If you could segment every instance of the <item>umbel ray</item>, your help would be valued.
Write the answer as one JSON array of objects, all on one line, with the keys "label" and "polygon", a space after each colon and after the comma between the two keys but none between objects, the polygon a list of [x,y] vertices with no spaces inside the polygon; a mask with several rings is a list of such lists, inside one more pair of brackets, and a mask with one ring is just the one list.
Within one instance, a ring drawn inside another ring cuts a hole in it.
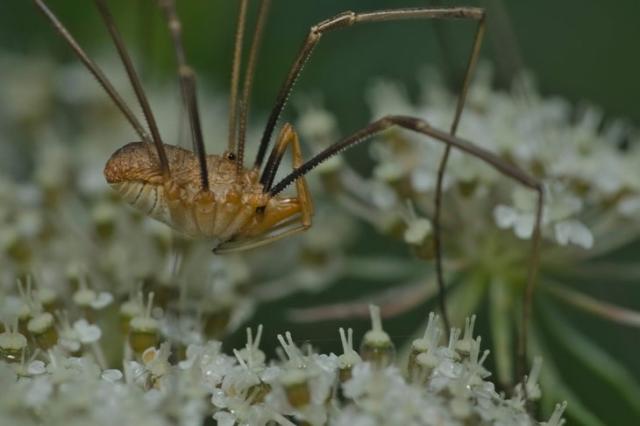
[{"label": "umbel ray", "polygon": [[[450,150],[455,148],[484,161],[501,173],[537,193],[537,206],[532,239],[532,251],[524,297],[523,313],[518,352],[522,362],[526,354],[526,337],[537,270],[543,200],[543,191],[540,182],[517,167],[494,154],[456,136],[471,77],[477,61],[485,29],[485,14],[483,9],[467,7],[387,9],[361,13],[346,11],[312,26],[281,87],[262,134],[255,160],[251,166],[244,165],[244,151],[251,90],[262,33],[271,0],[262,0],[249,54],[241,94],[239,88],[242,51],[248,0],[240,0],[231,80],[228,147],[222,155],[206,155],[196,94],[195,74],[188,64],[182,40],[182,31],[174,0],[157,0],[158,6],[164,13],[176,56],[182,98],[188,114],[193,146],[191,151],[163,142],[144,90],[105,0],[95,0],[95,4],[114,42],[144,115],[148,130],[140,122],[101,70],[85,52],[43,0],[32,0],[102,86],[142,140],[128,144],[112,154],[105,168],[105,179],[124,199],[147,215],[166,223],[184,234],[217,241],[214,252],[221,253],[257,247],[306,230],[312,225],[313,204],[305,179],[306,174],[331,157],[392,127],[398,127],[421,134],[446,146],[438,171],[433,222],[437,277],[441,308],[447,327],[442,260],[440,220],[442,208],[443,178]],[[410,19],[431,20],[465,20],[475,22],[477,26],[473,43],[457,102],[454,116],[448,132],[433,127],[424,119],[408,116],[388,115],[371,123],[320,152],[307,161],[303,159],[297,134],[290,124],[283,124],[267,158],[267,151],[280,116],[295,83],[316,46],[325,33],[358,24]],[[275,177],[287,148],[291,149],[293,170],[277,183]],[[295,195],[285,197],[282,193],[290,184],[295,184]]]}]

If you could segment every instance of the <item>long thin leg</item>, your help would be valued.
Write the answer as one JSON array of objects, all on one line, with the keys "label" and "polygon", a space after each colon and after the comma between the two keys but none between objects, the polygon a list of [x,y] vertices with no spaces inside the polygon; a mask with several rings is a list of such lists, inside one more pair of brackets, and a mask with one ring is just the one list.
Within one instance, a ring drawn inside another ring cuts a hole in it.
[{"label": "long thin leg", "polygon": [[254,79],[257,60],[263,32],[266,22],[271,0],[262,0],[260,8],[258,13],[258,17],[250,50],[248,63],[244,81],[242,99],[240,105],[240,115],[238,132],[237,155],[237,161],[238,173],[243,166],[247,124],[250,106],[250,97]]},{"label": "long thin leg", "polygon": [[204,144],[201,126],[200,114],[197,101],[196,78],[193,69],[187,64],[186,53],[182,38],[182,25],[178,17],[174,0],[158,0],[158,4],[163,11],[170,31],[176,57],[183,101],[188,113],[192,136],[193,146],[199,162],[200,172],[201,186],[203,190],[209,190],[209,182],[206,159],[206,149]]},{"label": "long thin leg", "polygon": [[209,191],[209,177],[208,173],[206,149],[204,145],[203,137],[198,109],[197,92],[195,74],[189,69],[187,70],[181,70],[181,78],[185,96],[185,100],[189,116],[194,148],[197,156],[200,170],[201,189],[204,191]]},{"label": "long thin leg", "polygon": [[429,136],[449,147],[455,148],[471,155],[487,163],[503,174],[511,178],[537,193],[537,206],[534,227],[532,237],[532,253],[529,265],[527,282],[523,299],[523,314],[518,347],[518,357],[522,366],[521,375],[526,363],[528,325],[531,315],[532,296],[535,288],[541,238],[540,228],[543,209],[543,188],[541,183],[514,165],[509,163],[492,153],[467,141],[432,127],[426,122],[417,118],[405,116],[387,116],[372,123],[348,137],[330,146],[316,155],[301,166],[296,168],[279,182],[269,192],[274,197],[294,181],[305,175],[310,171],[331,157],[366,140],[391,127],[396,126]]},{"label": "long thin leg", "polygon": [[349,11],[341,13],[310,28],[308,35],[291,67],[288,75],[278,94],[274,107],[271,112],[264,130],[255,162],[257,168],[261,167],[268,146],[273,132],[291,91],[302,70],[322,36],[326,32],[354,25],[360,23],[388,21],[410,19],[467,19],[477,21],[483,20],[484,10],[477,8],[461,7],[459,8],[416,8],[387,10],[359,13]]},{"label": "long thin leg", "polygon": [[[329,31],[354,25],[358,23],[388,21],[406,19],[470,19],[478,22],[472,50],[465,73],[460,94],[458,98],[450,133],[454,135],[458,126],[472,73],[478,58],[485,29],[485,14],[482,8],[425,8],[384,10],[358,14],[350,11],[335,16],[312,27],[279,93],[274,107],[267,122],[259,148],[254,167],[261,167],[273,131],[290,93],[305,64],[308,60],[323,34]],[[450,326],[446,306],[446,290],[444,282],[442,263],[442,253],[439,226],[441,199],[441,191],[436,191],[434,226],[434,247],[436,255],[436,268],[439,291],[439,304],[445,326],[446,333],[449,334]],[[261,181],[265,187],[269,187],[266,180],[275,173],[272,155],[267,162]],[[438,176],[438,181],[441,187],[444,171],[449,153],[449,148],[447,145]]]},{"label": "long thin leg", "polygon": [[115,22],[106,4],[105,0],[95,0],[96,5],[105,24],[115,44],[117,50],[122,61],[137,98],[143,111],[143,113],[151,131],[152,136],[157,149],[160,162],[160,168],[162,173],[166,178],[170,175],[169,165],[164,148],[154,116],[147,98],[121,36],[115,24]]},{"label": "long thin leg", "polygon": [[[270,229],[268,233],[254,237],[237,240],[224,243],[214,249],[214,253],[225,253],[249,249],[267,244],[304,231],[311,226],[313,213],[313,204],[309,190],[304,175],[295,180],[296,184],[296,195],[301,209],[300,216],[295,216],[281,223]],[[285,124],[278,137],[276,145],[272,151],[277,152],[280,160],[289,146],[291,147],[293,168],[295,169],[303,166],[304,162],[298,137],[293,128],[290,124]]]},{"label": "long thin leg", "polygon": [[[433,221],[434,235],[434,246],[437,280],[439,291],[439,301],[445,327],[448,335],[450,328],[449,320],[446,309],[446,290],[443,271],[442,247],[440,219],[441,219],[443,183],[444,174],[450,152],[451,146],[447,145],[440,162],[437,174],[436,190],[435,195],[435,205]],[[450,129],[450,135],[455,136],[465,103],[472,74],[477,62],[485,30],[485,21],[484,16],[479,21],[468,63],[465,72],[460,93],[458,96],[456,106],[454,117]]]},{"label": "long thin leg", "polygon": [[235,39],[234,53],[232,66],[229,105],[228,146],[227,150],[229,154],[235,156],[237,136],[237,101],[238,87],[240,72],[243,42],[247,8],[247,0],[240,0]]},{"label": "long thin leg", "polygon": [[[268,168],[265,168],[261,177],[260,180],[263,184],[264,192],[268,192],[271,188],[276,174],[287,147],[290,141],[283,137],[289,130],[290,125],[286,124],[283,128],[276,144],[272,150],[267,164],[272,166]],[[294,168],[302,165],[302,161],[300,164],[294,165]],[[294,154],[296,149],[294,147]]]},{"label": "long thin leg", "polygon": [[35,4],[47,19],[51,22],[55,29],[71,48],[80,60],[95,78],[135,130],[144,142],[152,143],[152,140],[148,133],[119,94],[110,81],[96,64],[86,53],[80,46],[64,25],[59,20],[51,10],[46,6],[42,0],[34,0]]}]

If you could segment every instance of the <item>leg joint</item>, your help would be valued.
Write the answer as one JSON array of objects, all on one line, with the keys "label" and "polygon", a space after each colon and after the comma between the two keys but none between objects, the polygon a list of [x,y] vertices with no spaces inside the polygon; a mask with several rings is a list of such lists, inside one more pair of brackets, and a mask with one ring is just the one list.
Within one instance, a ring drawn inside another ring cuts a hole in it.
[{"label": "leg joint", "polygon": [[326,20],[323,21],[311,28],[311,32],[316,33],[321,33],[332,30],[345,27],[350,26],[356,21],[356,13],[352,11],[346,11]]},{"label": "leg joint", "polygon": [[406,128],[411,129],[418,131],[422,131],[427,130],[432,128],[427,122],[422,119],[414,117],[409,116],[393,115],[385,117],[390,121],[395,124]]}]

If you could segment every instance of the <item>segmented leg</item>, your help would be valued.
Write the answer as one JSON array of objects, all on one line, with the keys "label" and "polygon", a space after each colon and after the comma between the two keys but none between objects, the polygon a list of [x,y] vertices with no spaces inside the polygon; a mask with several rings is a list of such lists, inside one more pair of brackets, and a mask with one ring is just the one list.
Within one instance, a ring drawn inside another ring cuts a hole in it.
[{"label": "segmented leg", "polygon": [[238,127],[237,126],[237,116],[238,110],[237,105],[238,89],[242,56],[242,48],[244,36],[248,0],[240,0],[235,37],[233,61],[232,66],[229,101],[228,147],[227,151],[235,155],[236,149]]},{"label": "segmented leg", "polygon": [[121,60],[131,83],[148,125],[159,155],[161,172],[165,177],[169,177],[170,174],[168,162],[163,144],[155,118],[139,77],[136,71],[114,19],[109,9],[105,0],[94,0],[97,8],[113,40]]},{"label": "segmented leg", "polygon": [[244,155],[248,118],[250,107],[250,98],[254,80],[257,60],[263,33],[266,23],[271,0],[261,0],[261,3],[255,28],[252,42],[249,53],[249,57],[243,86],[242,98],[240,104],[240,113],[238,125],[237,164],[238,171],[240,171],[244,163]]},{"label": "segmented leg", "polygon": [[[165,151],[158,133],[152,127],[152,138],[148,133],[102,71],[80,46],[68,30],[61,22],[53,12],[48,8],[43,0],[33,0],[36,5],[46,18],[50,21],[54,28],[70,47],[92,75],[96,78],[98,82],[112,100],[117,107],[123,114],[144,143],[154,143],[157,151],[160,162],[160,167],[163,175],[168,176],[170,173]],[[136,87],[134,81],[137,77],[134,72],[129,74],[132,85]],[[143,109],[150,114],[150,108],[146,107],[142,102]],[[139,99],[146,99],[143,92]]]},{"label": "segmented leg", "polygon": [[425,121],[414,117],[406,116],[394,116],[390,115],[377,120],[346,138],[330,146],[316,155],[285,177],[270,190],[270,194],[274,197],[294,181],[305,175],[313,169],[334,155],[367,140],[387,129],[396,126],[410,130],[430,137],[439,142],[443,143],[448,147],[455,148],[473,156],[489,164],[498,171],[537,193],[537,204],[534,227],[532,237],[532,251],[523,303],[523,314],[518,347],[518,356],[523,369],[526,364],[527,341],[528,325],[531,314],[532,297],[535,286],[539,260],[539,252],[541,237],[540,231],[543,205],[543,188],[540,182],[513,164],[509,163],[492,153],[469,142],[432,127]]},{"label": "segmented leg", "polygon": [[[299,52],[279,93],[266,125],[255,161],[255,167],[261,167],[273,131],[290,93],[304,66],[324,33],[361,23],[413,19],[465,19],[479,22],[477,28],[472,49],[466,69],[450,130],[450,135],[455,135],[464,105],[472,73],[478,58],[485,29],[485,13],[483,9],[467,7],[458,8],[420,8],[385,10],[361,13],[347,11],[319,23],[311,28],[308,35]],[[434,246],[436,258],[436,268],[439,293],[439,304],[447,334],[450,328],[446,307],[446,298],[442,264],[442,256],[440,232],[440,221],[442,180],[450,149],[447,145],[438,173],[438,182],[435,198],[434,231]],[[266,181],[269,175],[276,174],[269,171],[275,167],[272,161],[273,154],[267,162],[261,183],[269,188]]]},{"label": "segmented leg", "polygon": [[[304,231],[312,225],[313,204],[306,180],[303,175],[299,179],[294,179],[296,184],[296,197],[291,200],[299,204],[299,214],[294,215],[270,228],[262,230],[258,228],[240,230],[246,233],[252,232],[258,235],[254,237],[242,238],[223,243],[214,249],[214,253],[225,253],[249,249],[270,243]],[[297,134],[290,124],[284,124],[272,153],[277,159],[278,164],[284,155],[287,148],[291,146],[293,168],[295,169],[303,166],[304,162]]]},{"label": "segmented leg", "polygon": [[[410,19],[465,19],[479,22],[478,32],[482,32],[484,28],[484,21],[485,13],[483,9],[470,7],[458,7],[456,8],[413,8],[384,10],[360,13],[349,11],[344,12],[311,27],[308,35],[291,67],[288,75],[278,94],[275,105],[270,114],[262,136],[255,163],[258,168],[262,165],[272,134],[283,109],[288,99],[294,85],[316,46],[326,32],[352,26],[357,24]],[[469,63],[475,63],[474,59]]]},{"label": "segmented leg", "polygon": [[199,162],[201,186],[203,190],[209,190],[209,179],[206,160],[206,150],[204,144],[201,126],[200,114],[197,100],[196,79],[193,69],[188,65],[182,37],[182,26],[177,13],[174,0],[158,0],[158,4],[164,13],[171,36],[178,66],[178,71],[183,101],[188,114],[191,129],[193,146]]}]

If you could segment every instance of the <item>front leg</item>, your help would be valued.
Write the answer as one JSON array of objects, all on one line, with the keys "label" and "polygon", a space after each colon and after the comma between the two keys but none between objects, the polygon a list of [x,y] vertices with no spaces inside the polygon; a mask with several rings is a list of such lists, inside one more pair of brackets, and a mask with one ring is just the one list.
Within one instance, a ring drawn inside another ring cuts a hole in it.
[{"label": "front leg", "polygon": [[[256,218],[239,230],[235,239],[223,243],[214,249],[214,253],[225,253],[250,249],[270,243],[307,230],[312,225],[313,204],[305,176],[295,179],[296,189],[296,197],[282,198],[269,197],[266,205],[258,208],[255,213]],[[279,164],[286,151],[287,147],[291,146],[293,170],[301,167],[304,163],[298,135],[289,123],[283,126],[271,155],[274,159],[274,168],[270,171],[265,169],[262,178],[268,182],[264,190],[268,192]]]},{"label": "front leg", "polygon": [[370,140],[374,136],[394,126],[398,127],[424,135],[444,145],[449,148],[453,148],[470,155],[488,164],[501,173],[533,191],[537,194],[537,202],[533,232],[531,240],[531,253],[523,302],[523,313],[518,346],[518,357],[521,365],[520,372],[524,373],[526,364],[528,324],[531,315],[532,301],[538,267],[541,238],[541,228],[544,198],[543,184],[536,178],[528,174],[517,166],[503,159],[490,151],[431,126],[427,121],[414,117],[389,115],[373,122],[346,138],[328,147],[297,168],[270,189],[270,195],[275,196],[291,184],[334,155],[365,141]]}]

